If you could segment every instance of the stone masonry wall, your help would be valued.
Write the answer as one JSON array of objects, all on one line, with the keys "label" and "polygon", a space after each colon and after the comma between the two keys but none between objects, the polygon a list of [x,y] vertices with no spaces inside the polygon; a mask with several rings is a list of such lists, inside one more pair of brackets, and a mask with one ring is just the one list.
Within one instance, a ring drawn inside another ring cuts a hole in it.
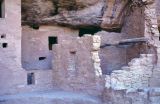
[{"label": "stone masonry wall", "polygon": [[[25,80],[25,76],[23,76],[23,70],[21,67],[21,8],[21,4],[20,0],[4,0],[4,6],[5,4],[4,10],[5,14],[4,18],[0,18],[0,35],[1,37],[0,42],[1,46],[0,51],[0,89],[0,94],[6,93],[10,93],[17,89],[18,86],[24,83],[22,80]],[[5,47],[4,47],[1,45],[5,43],[6,44]],[[2,36],[2,35],[4,35],[3,39]],[[22,78],[21,79],[21,80],[18,79]]]},{"label": "stone masonry wall", "polygon": [[[63,39],[67,39],[66,40],[72,37],[78,37],[78,30],[75,30],[63,27],[53,26],[42,26],[38,29],[37,30],[30,28],[26,26],[23,26],[22,35],[22,62],[23,68],[31,70],[32,69],[52,69],[52,63],[51,65],[52,55],[52,50],[49,50],[49,37],[53,37],[53,36],[57,37],[57,42],[60,43],[61,43]],[[45,57],[45,59],[43,60],[39,60],[40,57]]]},{"label": "stone masonry wall", "polygon": [[144,36],[149,40],[147,44],[148,44],[148,46],[153,48],[152,53],[153,54],[142,54],[140,58],[136,58],[131,61],[128,65],[127,67],[122,67],[123,70],[115,71],[110,75],[112,76],[106,76],[106,84],[105,86],[107,87],[104,92],[104,96],[103,101],[104,99],[105,104],[114,104],[112,103],[119,104],[117,103],[126,104],[159,104],[160,98],[159,79],[158,75],[159,71],[159,56],[158,52],[159,48],[159,35],[157,22],[155,5],[156,4],[151,1],[146,1],[148,0],[144,1],[148,4],[145,8],[144,12],[145,16],[145,25]]},{"label": "stone masonry wall", "polygon": [[55,87],[65,90],[74,91],[79,91],[92,94],[95,95],[100,95],[103,88],[103,84],[101,82],[101,78],[100,78],[102,74],[100,66],[100,60],[98,55],[98,51],[100,44],[100,37],[96,36],[83,36],[85,37],[77,38],[73,38],[69,41],[63,40],[63,42],[59,44],[53,46],[53,55],[54,53],[53,67],[55,64],[55,67],[53,69],[53,83]]},{"label": "stone masonry wall", "polygon": [[[126,65],[126,51],[125,47],[123,48],[118,47],[114,46],[107,46],[103,48],[102,47],[99,51],[99,55],[101,60],[101,66],[103,74],[109,74],[114,70],[119,70],[119,68],[125,65]],[[122,36],[124,34],[119,33],[115,33],[111,32],[111,33],[103,31],[96,33],[97,36],[98,34],[101,38],[101,45],[110,44],[114,44],[115,42],[115,45],[118,41],[123,39]]]},{"label": "stone masonry wall", "polygon": [[142,54],[140,58],[135,58],[132,60],[131,61],[128,65],[129,66],[122,67],[122,70],[113,71],[111,75],[110,76],[106,76],[106,86],[104,87],[108,88],[111,88],[115,90],[124,90],[126,89],[128,91],[133,91],[139,89],[141,89],[149,87],[149,79],[152,75],[153,63],[153,55],[151,54]]},{"label": "stone masonry wall", "polygon": [[104,44],[108,44],[111,46],[101,47],[99,51],[99,55],[101,60],[101,66],[103,74],[108,74],[112,73],[113,70],[120,70],[121,67],[125,66],[134,58],[138,58],[139,56],[139,54],[143,54],[146,53],[146,46],[143,44],[138,44],[122,45],[114,45],[112,44],[117,44],[119,41],[124,40],[125,40],[124,35],[126,34],[122,33],[118,33],[102,31],[95,34],[101,37],[101,46],[106,45]]},{"label": "stone masonry wall", "polygon": [[[4,0],[4,6],[5,4],[4,10],[5,14],[4,18],[0,18],[0,38],[1,36],[0,43],[0,52],[0,95],[18,93],[24,92],[39,91],[51,89],[53,85],[49,83],[52,83],[51,72],[49,71],[43,72],[45,71],[35,71],[28,72],[23,69],[21,63],[21,1],[19,0]],[[28,85],[27,84],[27,73],[31,73],[32,72],[35,74],[35,84],[30,86]],[[5,47],[4,45],[5,42]]]}]

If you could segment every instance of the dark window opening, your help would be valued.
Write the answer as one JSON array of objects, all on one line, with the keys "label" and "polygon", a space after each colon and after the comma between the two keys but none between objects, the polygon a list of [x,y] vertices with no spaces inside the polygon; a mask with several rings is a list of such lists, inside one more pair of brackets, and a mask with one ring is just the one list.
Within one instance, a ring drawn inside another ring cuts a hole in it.
[{"label": "dark window opening", "polygon": [[4,0],[0,0],[0,18],[3,18],[4,16]]},{"label": "dark window opening", "polygon": [[102,30],[101,29],[97,27],[93,27],[91,28],[80,28],[79,31],[79,36],[81,37],[85,35],[85,34],[89,34],[93,35],[98,32]]},{"label": "dark window opening", "polygon": [[31,23],[33,24],[30,24],[30,27],[37,30],[39,29],[39,24],[35,23]]},{"label": "dark window opening", "polygon": [[6,38],[6,36],[7,35],[3,34],[2,33],[1,38]]},{"label": "dark window opening", "polygon": [[[93,35],[100,31],[102,31],[102,29],[98,27],[94,27],[86,28],[88,27],[84,28],[80,28],[79,31],[79,37],[81,37],[85,35],[85,34],[89,34]],[[112,32],[121,33],[122,28],[121,27],[119,28],[106,29],[103,31]]]},{"label": "dark window opening", "polygon": [[35,84],[35,77],[34,73],[28,73],[27,76],[27,84],[30,85]]},{"label": "dark window opening", "polygon": [[39,60],[45,60],[47,58],[45,57],[39,57]]},{"label": "dark window opening", "polygon": [[2,43],[2,47],[5,48],[7,48],[8,44],[6,43]]},{"label": "dark window opening", "polygon": [[73,54],[76,54],[76,51],[72,51],[69,53]]},{"label": "dark window opening", "polygon": [[58,43],[57,38],[58,37],[48,37],[49,45],[49,50],[52,50],[52,45],[57,44]]}]

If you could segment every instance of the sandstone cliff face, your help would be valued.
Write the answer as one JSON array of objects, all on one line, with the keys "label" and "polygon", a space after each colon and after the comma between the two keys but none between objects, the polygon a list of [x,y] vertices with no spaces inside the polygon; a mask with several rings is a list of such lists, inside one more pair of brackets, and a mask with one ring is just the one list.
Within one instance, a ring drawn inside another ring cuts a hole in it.
[{"label": "sandstone cliff face", "polygon": [[22,17],[23,23],[27,23],[29,24],[33,23],[44,24],[55,24],[66,25],[74,27],[87,27],[91,26],[95,27],[99,27],[106,30],[110,29],[121,28],[124,20],[124,17],[126,13],[128,5],[128,0],[84,0],[35,0],[22,0]]},{"label": "sandstone cliff face", "polygon": [[[138,6],[138,8],[141,8],[148,3],[150,3],[154,1],[155,0],[22,0],[22,16],[23,24],[27,24],[31,25],[36,24],[54,24],[65,25],[78,28],[85,27],[97,27],[101,28],[105,30],[113,30],[122,28],[125,18],[130,12],[132,12],[134,6]],[[157,15],[159,18],[159,0],[156,0],[157,4]]]},{"label": "sandstone cliff face", "polygon": [[22,20],[25,21],[31,22],[36,21],[37,21],[41,18],[47,17],[51,15],[50,14],[54,13],[55,9],[54,11],[55,8],[50,0],[22,0]]}]

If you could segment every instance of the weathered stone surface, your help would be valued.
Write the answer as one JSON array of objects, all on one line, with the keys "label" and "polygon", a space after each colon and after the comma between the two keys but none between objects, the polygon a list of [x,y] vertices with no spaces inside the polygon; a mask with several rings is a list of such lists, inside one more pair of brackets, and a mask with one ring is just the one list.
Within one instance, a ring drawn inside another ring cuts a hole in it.
[{"label": "weathered stone surface", "polygon": [[122,66],[122,70],[115,71],[114,70],[110,76],[110,78],[108,78],[108,75],[106,79],[106,81],[107,83],[110,82],[110,86],[109,84],[106,84],[107,86],[105,87],[110,88],[117,90],[126,90],[130,91],[134,90],[141,89],[149,87],[149,79],[152,75],[153,65],[153,55],[141,55],[141,57],[140,58],[136,58],[130,61],[129,65],[126,71],[126,67],[125,66],[124,70]]},{"label": "weathered stone surface", "polygon": [[[31,0],[23,0],[22,3],[23,23],[29,23],[30,26],[21,26],[21,7],[20,0],[5,0],[3,5],[2,3],[3,16],[0,20],[0,96],[0,104],[160,104],[160,47],[158,25],[158,1],[150,0],[85,0]],[[113,30],[120,33],[110,32],[108,30]],[[58,26],[54,24],[65,25],[67,26]],[[106,30],[108,31],[99,31],[102,29]],[[140,39],[145,39],[148,41],[143,41]],[[129,14],[125,14],[130,10]],[[78,28],[70,28],[70,26]],[[51,36],[53,40],[49,40]],[[120,30],[116,28],[123,28]],[[63,90],[60,92],[57,90]]]},{"label": "weathered stone surface", "polygon": [[38,23],[42,23],[55,24],[55,23],[63,25],[68,25],[74,27],[86,27],[91,26],[96,27],[94,26],[100,27],[104,29],[110,29],[110,30],[114,29],[121,28],[124,21],[124,19],[127,9],[127,5],[128,1],[126,0],[122,0],[118,1],[114,0],[106,1],[108,0],[89,0],[85,1],[81,0],[52,0],[42,1],[44,0],[27,1],[23,0],[22,9],[24,11],[22,11],[24,23],[26,22],[30,23],[33,22]]},{"label": "weathered stone surface", "polygon": [[41,18],[43,18],[49,16],[51,15],[49,14],[54,14],[55,8],[51,0],[44,0],[46,1],[42,0],[22,0],[22,14],[23,12],[22,16],[22,20],[25,21],[30,21],[32,22],[37,21]]},{"label": "weathered stone surface", "polygon": [[[78,30],[74,30],[63,27],[51,26],[42,26],[37,30],[33,29],[28,26],[24,26],[22,29],[23,34],[22,37],[22,62],[23,68],[31,70],[32,69],[43,69],[45,70],[52,69],[52,53],[49,49],[48,40],[49,37],[58,37],[57,42],[60,43],[65,39],[69,39],[73,37],[77,37],[78,35]],[[45,57],[45,60],[40,61],[39,58],[40,57]],[[31,56],[33,57],[30,57]]]},{"label": "weathered stone surface", "polygon": [[121,28],[124,21],[124,18],[126,14],[127,10],[127,5],[128,1],[126,0],[118,0],[120,1],[114,0],[105,0],[105,7],[102,19],[101,28],[106,29],[113,29],[113,31],[115,27],[115,29],[117,28]]},{"label": "weathered stone surface", "polygon": [[[76,37],[69,40],[70,41],[64,40],[63,43],[59,43],[59,44],[54,46],[53,48],[54,59],[52,64],[55,65],[53,72],[53,79],[55,79],[53,82],[54,86],[55,86],[58,88],[67,90],[72,91],[79,91],[83,92],[84,91],[87,93],[94,95],[98,95],[102,94],[98,92],[101,92],[103,89],[103,85],[101,77],[102,75],[98,53],[99,47],[98,50],[96,45],[96,49],[93,43],[98,43],[100,48],[100,40],[99,36],[84,36],[86,37],[78,38]],[[72,61],[72,66],[70,66],[70,61]],[[72,45],[72,46],[70,45],[71,43]],[[63,65],[61,64],[62,62],[63,64]]]},{"label": "weathered stone surface", "polygon": [[42,23],[53,23],[51,24],[57,23],[63,25],[67,25],[75,27],[80,27],[95,26],[99,26],[101,22],[101,18],[103,13],[102,13],[103,11],[102,10],[104,3],[101,1],[99,1],[99,2],[93,5],[81,10],[75,11],[76,10],[68,11],[64,11],[61,13],[51,17],[42,19]]}]

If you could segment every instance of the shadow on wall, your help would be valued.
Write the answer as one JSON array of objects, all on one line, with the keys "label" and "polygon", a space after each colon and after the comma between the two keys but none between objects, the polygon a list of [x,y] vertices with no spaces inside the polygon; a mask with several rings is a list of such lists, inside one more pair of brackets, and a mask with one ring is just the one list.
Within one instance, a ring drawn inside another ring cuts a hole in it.
[{"label": "shadow on wall", "polygon": [[137,58],[141,55],[139,54],[146,54],[147,52],[147,48],[146,43],[131,43],[129,44],[122,44],[114,46],[108,46],[101,48],[100,53],[101,62],[101,66],[103,74],[107,74],[107,75],[111,74],[113,70],[121,70],[122,67],[128,65],[128,64],[133,58]]}]

